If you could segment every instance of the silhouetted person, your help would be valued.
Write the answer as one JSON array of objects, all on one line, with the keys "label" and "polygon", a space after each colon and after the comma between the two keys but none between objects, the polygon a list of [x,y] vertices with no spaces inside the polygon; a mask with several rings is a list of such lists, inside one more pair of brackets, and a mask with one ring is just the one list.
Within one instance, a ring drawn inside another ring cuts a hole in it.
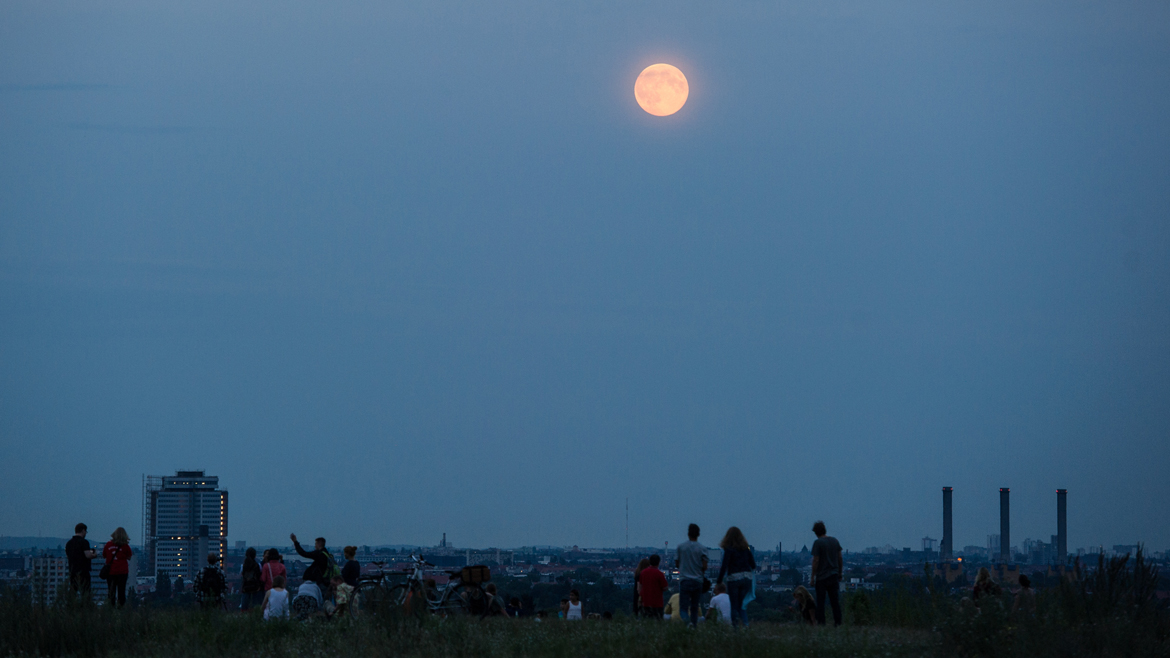
[{"label": "silhouetted person", "polygon": [[89,600],[91,589],[91,562],[98,556],[97,551],[92,549],[87,538],[87,525],[79,522],[75,527],[75,535],[64,545],[68,562],[71,588],[85,601]]},{"label": "silhouetted person", "polygon": [[258,606],[262,601],[265,590],[262,575],[262,568],[256,557],[257,553],[255,547],[249,547],[246,551],[244,561],[241,568],[241,610],[248,610],[253,606]]},{"label": "silhouetted person", "polygon": [[699,600],[704,590],[703,583],[708,562],[705,546],[699,543],[700,529],[698,525],[691,523],[688,528],[688,541],[679,544],[676,550],[676,566],[679,570],[680,588],[680,611],[693,627],[697,627],[699,612]]},{"label": "silhouetted person", "polygon": [[803,585],[795,587],[793,594],[793,598],[797,606],[802,622],[811,625],[816,625],[816,605],[813,597]]},{"label": "silhouetted person", "polygon": [[219,567],[219,556],[210,552],[207,556],[207,565],[196,577],[194,588],[198,602],[204,609],[223,608],[225,603],[224,596],[226,589],[226,580],[223,573]]},{"label": "silhouetted person", "polygon": [[1035,611],[1035,594],[1031,587],[1030,577],[1020,574],[1018,581],[1021,587],[1020,591],[1016,594],[1013,605],[1013,612],[1024,614],[1029,614]]},{"label": "silhouetted person", "polygon": [[356,559],[357,546],[347,546],[342,550],[346,561],[341,570],[341,576],[345,583],[353,587],[357,587],[361,573],[361,565]]},{"label": "silhouetted person", "polygon": [[326,549],[326,541],[322,536],[315,539],[314,551],[305,551],[298,542],[295,533],[290,535],[295,551],[301,556],[313,561],[305,570],[302,577],[302,581],[311,581],[317,584],[320,590],[328,590],[331,575],[329,571],[332,561],[332,556]]},{"label": "silhouetted person", "polygon": [[716,583],[724,583],[725,577],[730,605],[730,623],[737,627],[741,622],[747,626],[747,615],[743,602],[745,598],[751,590],[752,584],[751,576],[756,566],[750,547],[739,527],[733,526],[728,529],[720,545],[724,553]]},{"label": "silhouetted person", "polygon": [[272,589],[274,581],[277,576],[282,576],[287,580],[287,571],[282,561],[279,551],[275,548],[270,548],[265,552],[261,569],[261,577],[265,591]]},{"label": "silhouetted person", "polygon": [[648,558],[641,559],[634,572],[633,615],[637,618],[641,613],[642,609],[641,590],[639,579],[642,570],[649,566],[650,562]]},{"label": "silhouetted person", "polygon": [[972,598],[976,605],[979,605],[984,597],[995,597],[1000,595],[1002,591],[998,584],[995,583],[991,576],[990,571],[985,567],[981,567],[977,575],[973,589]]},{"label": "silhouetted person", "polygon": [[119,527],[111,535],[111,540],[107,542],[103,550],[103,555],[109,567],[109,574],[107,581],[109,599],[111,606],[124,607],[126,599],[126,588],[129,572],[129,560],[132,555],[127,532],[124,528]]},{"label": "silhouetted person", "polygon": [[814,542],[812,550],[812,583],[815,587],[817,608],[816,613],[817,624],[822,625],[826,623],[824,606],[826,594],[832,609],[835,627],[841,625],[842,615],[839,600],[839,586],[843,572],[842,549],[837,539],[827,535],[824,521],[817,521],[812,528],[817,538]]},{"label": "silhouetted person", "polygon": [[648,566],[642,570],[639,576],[639,582],[644,616],[656,620],[662,620],[664,607],[663,594],[667,587],[667,582],[664,574],[657,568],[661,559],[659,555],[655,554],[650,557]]}]

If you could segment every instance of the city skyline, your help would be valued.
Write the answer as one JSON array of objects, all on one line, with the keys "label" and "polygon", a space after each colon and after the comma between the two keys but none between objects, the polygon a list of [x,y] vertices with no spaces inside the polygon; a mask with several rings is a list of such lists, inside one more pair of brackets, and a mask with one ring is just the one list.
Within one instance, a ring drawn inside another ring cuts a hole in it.
[{"label": "city skyline", "polygon": [[[443,534],[464,545],[625,544],[627,499],[631,544],[676,543],[694,521],[711,544],[733,523],[759,546],[809,544],[818,518],[848,547],[911,546],[942,535],[940,487],[952,486],[954,549],[999,535],[999,487],[1011,487],[1011,544],[1056,535],[1055,490],[1068,489],[1068,546],[1170,542],[1170,317],[1170,6],[1166,3],[831,3],[571,2],[499,1],[166,3],[9,0],[0,7],[0,454],[0,532],[57,535],[83,520],[100,536],[121,525],[141,542],[141,475],[189,469],[215,473],[231,495],[231,538],[273,542],[289,535],[430,544]],[[686,79],[667,115],[648,114],[636,97],[640,73],[666,63]]]}]

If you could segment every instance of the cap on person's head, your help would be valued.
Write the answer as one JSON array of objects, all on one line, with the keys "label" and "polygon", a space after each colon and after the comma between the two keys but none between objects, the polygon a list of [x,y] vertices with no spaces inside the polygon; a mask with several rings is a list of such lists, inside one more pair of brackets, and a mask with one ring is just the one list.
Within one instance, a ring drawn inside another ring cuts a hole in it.
[{"label": "cap on person's head", "polygon": [[691,523],[688,527],[688,537],[693,540],[698,538],[700,535],[700,529],[697,524]]},{"label": "cap on person's head", "polygon": [[87,528],[86,524],[82,523],[78,523],[75,527],[75,534],[78,533],[86,532]]},{"label": "cap on person's head", "polygon": [[819,520],[814,523],[814,525],[812,529],[815,535],[820,536],[826,534],[826,528],[824,522]]}]

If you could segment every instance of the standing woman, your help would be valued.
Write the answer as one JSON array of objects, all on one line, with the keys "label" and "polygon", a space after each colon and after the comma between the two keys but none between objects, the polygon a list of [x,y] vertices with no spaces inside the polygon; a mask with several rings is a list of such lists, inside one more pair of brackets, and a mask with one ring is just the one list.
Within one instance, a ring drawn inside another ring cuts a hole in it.
[{"label": "standing woman", "polygon": [[342,550],[346,561],[341,570],[341,576],[345,583],[353,587],[357,587],[361,574],[361,565],[356,559],[357,546],[347,546]]},{"label": "standing woman", "polygon": [[635,583],[633,599],[633,615],[635,618],[639,616],[642,608],[641,593],[640,576],[643,570],[650,566],[650,562],[648,558],[643,558],[638,564],[634,574],[634,583]]},{"label": "standing woman", "polygon": [[734,627],[742,623],[747,626],[747,615],[743,605],[744,599],[751,590],[752,584],[752,574],[756,566],[750,547],[739,527],[732,526],[727,531],[720,545],[723,550],[723,557],[717,583],[726,583],[731,607],[731,620]]},{"label": "standing woman", "polygon": [[256,549],[248,546],[241,570],[241,610],[249,610],[252,606],[261,604],[265,591],[262,576],[262,569],[256,558]]},{"label": "standing woman", "polygon": [[110,604],[120,608],[125,605],[126,597],[126,588],[129,572],[129,560],[132,555],[126,530],[122,527],[118,527],[111,535],[111,540],[104,545],[103,553],[108,569],[107,584]]},{"label": "standing woman", "polygon": [[261,572],[261,579],[264,585],[264,591],[271,590],[274,586],[274,581],[277,576],[281,576],[287,580],[287,573],[285,567],[281,561],[279,552],[274,547],[265,551],[264,561]]}]

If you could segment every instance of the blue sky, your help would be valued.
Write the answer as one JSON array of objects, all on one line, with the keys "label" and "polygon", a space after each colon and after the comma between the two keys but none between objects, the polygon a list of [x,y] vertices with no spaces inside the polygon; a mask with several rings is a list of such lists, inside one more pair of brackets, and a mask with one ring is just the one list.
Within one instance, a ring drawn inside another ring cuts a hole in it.
[{"label": "blue sky", "polygon": [[[819,518],[849,547],[914,545],[941,534],[940,487],[955,486],[956,545],[981,544],[998,529],[998,487],[1012,487],[1014,540],[1055,533],[1055,488],[1069,488],[1070,547],[1129,542],[1170,546],[1170,486],[1163,472],[1170,455],[1170,24],[1165,3],[592,3],[12,2],[0,7],[0,447],[0,533],[62,535],[77,521],[140,533],[140,475],[204,467],[231,490],[231,538],[272,544],[293,531],[349,543],[436,543],[444,531],[456,545],[624,544],[624,500],[629,499],[632,544],[677,543],[694,520],[711,540],[736,523],[756,546],[802,545]],[[657,61],[677,65],[690,79],[690,100],[679,114],[657,119],[638,109],[631,88],[639,70]]]}]

